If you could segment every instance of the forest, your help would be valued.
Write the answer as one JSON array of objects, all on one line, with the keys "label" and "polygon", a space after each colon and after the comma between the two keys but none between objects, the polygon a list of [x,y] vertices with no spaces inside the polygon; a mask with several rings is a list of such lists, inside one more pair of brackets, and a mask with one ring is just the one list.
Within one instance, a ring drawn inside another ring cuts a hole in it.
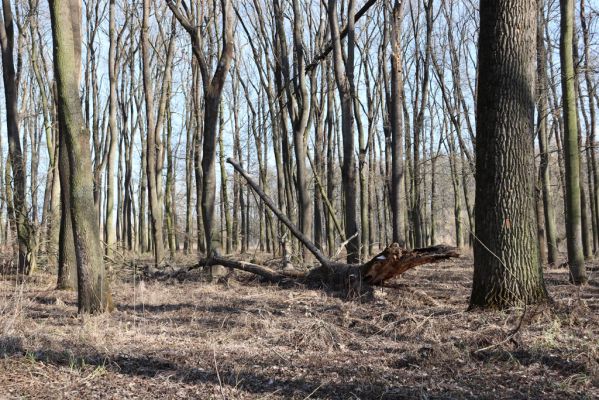
[{"label": "forest", "polygon": [[0,19],[2,82],[0,113],[0,398],[279,399],[599,399],[599,162],[596,149],[599,124],[599,3],[589,0],[2,0]]}]

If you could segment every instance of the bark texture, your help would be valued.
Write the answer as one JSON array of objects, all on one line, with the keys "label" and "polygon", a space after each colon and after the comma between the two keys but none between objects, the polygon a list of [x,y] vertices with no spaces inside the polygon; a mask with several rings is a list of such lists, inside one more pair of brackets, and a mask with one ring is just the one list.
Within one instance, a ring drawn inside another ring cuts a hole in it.
[{"label": "bark texture", "polygon": [[474,271],[473,286],[470,307],[496,308],[500,309],[541,302],[547,299],[539,257],[536,233],[536,219],[534,189],[533,143],[534,131],[536,28],[537,5],[535,0],[482,0],[480,6],[479,80],[477,107],[476,165],[476,190],[475,213],[476,236],[474,248]]}]

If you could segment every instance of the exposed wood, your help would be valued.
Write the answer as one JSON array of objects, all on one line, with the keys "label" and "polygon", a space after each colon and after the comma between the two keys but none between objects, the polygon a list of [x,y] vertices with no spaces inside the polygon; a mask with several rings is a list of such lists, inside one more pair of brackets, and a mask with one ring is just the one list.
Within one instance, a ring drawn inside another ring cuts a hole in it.
[{"label": "exposed wood", "polygon": [[402,249],[399,244],[394,243],[365,264],[348,264],[335,262],[324,256],[316,246],[276,207],[274,203],[259,186],[235,160],[228,158],[227,160],[274,213],[318,260],[322,265],[306,273],[285,271],[278,272],[260,265],[232,260],[218,256],[202,259],[198,266],[220,265],[253,273],[263,277],[272,282],[280,282],[287,279],[296,279],[306,283],[324,283],[331,287],[355,290],[361,293],[363,284],[370,285],[381,285],[387,280],[394,278],[415,267],[423,264],[432,263],[451,258],[460,257],[457,249],[449,246],[441,245],[407,251]]},{"label": "exposed wood", "polygon": [[403,251],[397,243],[393,243],[367,263],[355,264],[331,263],[317,267],[307,272],[292,270],[282,270],[278,271],[258,264],[235,260],[219,256],[201,259],[198,263],[189,269],[219,265],[251,273],[260,276],[270,282],[275,283],[290,281],[296,281],[308,284],[323,284],[334,289],[361,289],[365,285],[383,285],[386,281],[399,276],[409,270],[421,265],[434,263],[451,258],[455,258],[460,256],[457,249],[449,246],[441,245],[407,251]]}]

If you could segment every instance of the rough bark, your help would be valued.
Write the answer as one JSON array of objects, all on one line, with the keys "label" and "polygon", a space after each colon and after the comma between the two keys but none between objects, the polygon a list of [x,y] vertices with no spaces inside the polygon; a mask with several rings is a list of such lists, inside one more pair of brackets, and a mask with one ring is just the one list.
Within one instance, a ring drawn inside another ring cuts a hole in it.
[{"label": "rough bark", "polygon": [[501,1],[483,0],[480,5],[479,72],[479,82],[477,102],[476,169],[476,199],[475,203],[476,237],[474,248],[474,274],[470,306],[501,309],[542,302],[547,299],[539,257],[536,233],[536,217],[534,199],[534,168],[533,164],[535,60],[536,17],[537,9],[536,0]]}]

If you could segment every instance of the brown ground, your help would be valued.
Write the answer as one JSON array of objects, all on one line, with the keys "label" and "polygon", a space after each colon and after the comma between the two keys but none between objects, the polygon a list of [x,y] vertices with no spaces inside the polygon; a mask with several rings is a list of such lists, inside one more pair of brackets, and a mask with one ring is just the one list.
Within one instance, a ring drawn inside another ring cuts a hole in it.
[{"label": "brown ground", "polygon": [[555,304],[508,312],[490,313],[466,312],[471,278],[471,262],[463,259],[434,266],[424,266],[409,272],[385,290],[377,289],[375,300],[369,302],[347,301],[325,292],[297,286],[284,288],[268,285],[241,274],[227,284],[205,282],[199,271],[187,275],[182,279],[133,281],[130,269],[117,271],[120,278],[113,285],[117,310],[111,314],[84,318],[77,315],[75,293],[54,291],[50,274],[22,287],[7,279],[0,282],[0,398],[102,398],[297,399],[508,398],[599,398],[599,273],[595,265],[590,285],[580,289],[568,285],[566,269],[550,270],[545,277]]}]

